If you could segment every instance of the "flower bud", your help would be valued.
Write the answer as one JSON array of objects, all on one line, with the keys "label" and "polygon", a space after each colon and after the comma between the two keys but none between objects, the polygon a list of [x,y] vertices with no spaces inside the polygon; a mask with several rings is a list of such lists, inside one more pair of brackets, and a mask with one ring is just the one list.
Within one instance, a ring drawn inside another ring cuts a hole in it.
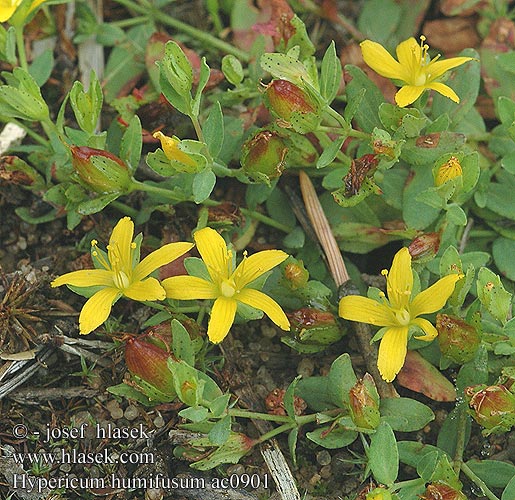
[{"label": "flower bud", "polygon": [[298,290],[296,289],[302,288],[306,285],[309,279],[309,273],[304,266],[302,261],[299,260],[295,262],[289,262],[285,264],[284,269],[284,275],[287,281],[288,286],[293,290]]},{"label": "flower bud", "polygon": [[440,186],[451,179],[455,179],[462,176],[462,167],[457,157],[451,156],[447,162],[446,162],[437,169],[435,177],[435,186]]},{"label": "flower bud", "polygon": [[412,241],[408,248],[410,254],[414,262],[424,263],[434,258],[438,252],[440,244],[440,234],[435,232],[420,235]]},{"label": "flower bud", "polygon": [[2,156],[0,159],[0,184],[9,184],[20,185],[30,190],[37,191],[45,189],[45,181],[37,171],[23,160],[16,156]]},{"label": "flower bud", "polygon": [[420,498],[423,500],[467,500],[467,498],[462,492],[451,487],[443,483],[436,483],[432,484],[428,484],[425,492]]},{"label": "flower bud", "polygon": [[445,314],[437,314],[436,327],[438,334],[438,342],[443,355],[457,363],[462,364],[474,358],[480,343],[481,338],[479,331],[472,325],[459,318]]},{"label": "flower bud", "polygon": [[509,431],[515,423],[515,396],[507,388],[502,385],[496,385],[494,386],[474,386],[465,388],[465,396],[467,397],[472,416],[478,423],[484,427],[483,434],[486,436],[492,433],[503,433]]},{"label": "flower bud", "polygon": [[287,128],[291,127],[296,131],[300,133],[305,133],[315,130],[320,122],[320,107],[316,100],[305,91],[296,85],[286,80],[273,80],[266,88],[265,93],[265,103],[270,110],[279,118],[284,121],[284,124]]},{"label": "flower bud", "polygon": [[260,130],[244,143],[241,161],[244,170],[253,180],[267,182],[280,176],[285,166],[285,158],[288,151],[283,140],[277,133],[267,130]]},{"label": "flower bud", "polygon": [[175,137],[171,137],[164,135],[162,132],[158,131],[153,134],[153,137],[160,140],[162,149],[166,156],[173,164],[177,171],[189,173],[197,171],[197,163],[194,158],[187,153],[179,149],[180,140]]},{"label": "flower bud", "polygon": [[119,158],[111,153],[106,151],[85,146],[71,146],[72,164],[75,170],[84,183],[88,185],[92,190],[98,193],[122,193],[127,192],[132,182],[127,165]]},{"label": "flower bud", "polygon": [[165,350],[151,343],[136,338],[132,338],[126,343],[125,350],[125,359],[127,367],[132,374],[164,395],[168,397],[168,402],[176,397],[173,375],[168,368],[168,360],[171,355]]},{"label": "flower bud", "polygon": [[368,429],[373,429],[377,428],[380,422],[380,416],[379,407],[380,399],[372,376],[367,372],[363,378],[358,380],[354,386],[350,389],[349,393],[350,411],[352,420],[358,427]]},{"label": "flower bud", "polygon": [[391,500],[392,496],[390,492],[384,488],[379,487],[371,491],[366,495],[365,500]]},{"label": "flower bud", "polygon": [[282,341],[299,352],[304,353],[313,353],[321,351],[341,338],[343,334],[337,321],[332,313],[313,308],[305,307],[287,314],[290,322],[293,338],[289,337],[283,337]]}]

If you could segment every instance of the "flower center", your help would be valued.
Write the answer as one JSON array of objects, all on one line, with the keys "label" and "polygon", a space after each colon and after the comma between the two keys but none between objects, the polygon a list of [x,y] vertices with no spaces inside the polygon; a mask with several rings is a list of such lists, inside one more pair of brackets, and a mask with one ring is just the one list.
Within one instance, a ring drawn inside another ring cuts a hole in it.
[{"label": "flower center", "polygon": [[220,287],[220,291],[223,296],[229,298],[233,297],[237,291],[235,283],[233,279],[226,279],[221,282]]},{"label": "flower center", "polygon": [[404,309],[396,310],[394,312],[396,319],[400,325],[405,326],[409,324],[411,319],[409,311],[403,308]]},{"label": "flower center", "polygon": [[130,281],[127,275],[122,271],[117,271],[119,272],[115,272],[113,277],[114,283],[116,287],[122,290],[126,289],[129,285]]}]

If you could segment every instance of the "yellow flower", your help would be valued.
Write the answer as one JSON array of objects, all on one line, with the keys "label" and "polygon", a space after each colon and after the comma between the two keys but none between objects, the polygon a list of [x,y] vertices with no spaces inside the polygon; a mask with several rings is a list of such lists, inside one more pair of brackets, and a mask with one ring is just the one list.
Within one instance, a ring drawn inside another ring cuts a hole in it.
[{"label": "yellow flower", "polygon": [[[0,0],[0,22],[4,22],[9,20],[22,2],[22,0]],[[36,8],[46,0],[34,0],[30,6],[29,13],[36,9]]]},{"label": "yellow flower", "polygon": [[383,304],[369,298],[358,296],[348,296],[341,299],[339,305],[339,314],[344,319],[366,323],[386,328],[379,347],[378,364],[379,371],[384,380],[391,382],[403,366],[407,350],[408,334],[410,325],[418,327],[426,334],[414,337],[420,340],[431,341],[437,336],[437,329],[427,320],[418,316],[435,312],[442,308],[453,291],[456,283],[462,276],[457,274],[447,275],[439,280],[429,288],[412,297],[413,277],[411,266],[411,257],[407,248],[403,248],[395,255],[389,274],[386,270],[382,272],[387,275],[387,289],[388,299],[383,295]]},{"label": "yellow flower", "polygon": [[444,60],[438,60],[440,56],[436,56],[432,61],[427,54],[429,48],[422,35],[420,44],[412,37],[400,43],[396,49],[398,61],[393,58],[385,48],[378,43],[368,40],[363,41],[360,45],[365,63],[382,76],[404,82],[402,88],[395,94],[395,101],[400,107],[404,107],[414,102],[422,93],[426,89],[432,89],[458,103],[460,98],[450,87],[436,80],[449,70],[474,59],[470,57],[457,57]]},{"label": "yellow flower", "polygon": [[158,131],[153,134],[153,137],[160,140],[163,151],[168,159],[172,161],[176,161],[188,167],[196,168],[197,162],[189,155],[185,151],[180,150],[178,146],[180,142],[177,138],[164,135],[162,132]]},{"label": "yellow flower", "polygon": [[209,274],[209,280],[193,276],[176,276],[163,280],[162,284],[166,291],[167,297],[181,300],[204,299],[215,299],[207,332],[209,339],[214,343],[220,343],[226,336],[235,318],[238,302],[246,304],[264,312],[274,323],[284,330],[289,330],[289,322],[283,310],[274,300],[262,292],[250,287],[253,281],[285,260],[288,256],[285,252],[278,250],[269,250],[257,252],[249,257],[244,256],[243,261],[235,268],[232,252],[228,248],[223,238],[214,230],[210,228],[204,228],[194,234],[195,243]]},{"label": "yellow flower", "polygon": [[80,334],[88,334],[99,326],[108,318],[113,304],[122,296],[138,301],[157,300],[163,300],[166,296],[165,291],[157,279],[152,277],[145,279],[150,274],[158,268],[174,260],[185,253],[193,247],[193,243],[181,242],[167,244],[151,253],[139,263],[139,257],[136,253],[137,244],[133,242],[134,224],[129,217],[124,217],[117,224],[112,232],[106,254],[97,248],[97,240],[92,240],[92,255],[102,265],[103,269],[82,270],[71,272],[59,277],[51,283],[51,287],[57,287],[65,284],[81,288],[100,287],[86,302],[79,316]]},{"label": "yellow flower", "polygon": [[446,182],[452,179],[460,177],[463,173],[461,165],[459,159],[453,156],[451,156],[448,161],[439,167],[436,173],[435,180],[435,184],[437,187],[442,185]]}]

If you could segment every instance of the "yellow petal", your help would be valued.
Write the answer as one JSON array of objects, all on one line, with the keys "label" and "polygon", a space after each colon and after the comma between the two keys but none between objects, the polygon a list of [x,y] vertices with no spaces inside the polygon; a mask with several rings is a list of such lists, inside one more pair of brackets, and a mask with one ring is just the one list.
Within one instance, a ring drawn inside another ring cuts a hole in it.
[{"label": "yellow petal", "polygon": [[365,63],[371,68],[379,74],[387,78],[400,79],[404,81],[406,77],[405,72],[401,65],[391,55],[383,46],[378,43],[368,40],[364,40],[360,45]]},{"label": "yellow petal", "polygon": [[397,57],[399,62],[406,74],[403,80],[406,82],[411,82],[413,78],[419,71],[421,66],[422,52],[420,45],[412,36],[410,38],[400,43],[396,48]]},{"label": "yellow petal", "polygon": [[248,288],[239,291],[241,292],[235,296],[237,300],[262,311],[278,326],[282,329],[288,331],[290,328],[290,323],[284,312],[277,302],[275,302],[272,298],[260,291]]},{"label": "yellow petal", "polygon": [[0,4],[0,22],[4,22],[10,19],[17,7],[17,2],[13,5],[10,4],[10,2],[2,2],[2,4]]},{"label": "yellow petal", "polygon": [[180,300],[188,300],[215,299],[220,295],[218,287],[211,282],[205,280],[194,276],[176,276],[165,279],[161,283],[165,290],[168,298]]},{"label": "yellow petal", "polygon": [[339,305],[339,315],[344,319],[366,323],[378,326],[399,326],[392,309],[387,306],[369,298],[354,295],[341,298]]},{"label": "yellow petal", "polygon": [[395,95],[395,101],[399,107],[405,107],[415,102],[422,93],[426,87],[420,86],[406,85],[401,88]]},{"label": "yellow petal", "polygon": [[190,157],[187,153],[179,149],[179,145],[180,141],[178,139],[164,135],[162,132],[158,131],[153,134],[153,137],[160,140],[163,151],[168,159],[172,161],[177,161],[186,165],[190,167],[196,167],[197,165],[194,159]]},{"label": "yellow petal", "polygon": [[221,235],[216,231],[210,228],[206,227],[194,233],[194,239],[198,250],[203,260],[207,267],[209,274],[215,283],[224,279],[228,279],[230,275],[229,270],[229,260],[227,246]]},{"label": "yellow petal", "polygon": [[220,297],[215,300],[211,313],[211,317],[209,321],[207,334],[211,342],[216,343],[214,344],[221,342],[227,335],[233,323],[237,307],[237,302],[233,299],[224,297]]},{"label": "yellow petal", "polygon": [[438,332],[434,326],[427,320],[423,318],[416,318],[409,323],[415,324],[422,329],[425,333],[425,335],[414,336],[416,339],[426,341],[432,341],[438,334]]},{"label": "yellow petal", "polygon": [[388,382],[393,381],[395,377],[402,367],[404,363],[407,351],[408,327],[398,327],[396,328],[389,328],[380,341],[378,356],[378,369],[383,379]]},{"label": "yellow petal", "polygon": [[149,275],[156,269],[173,261],[187,252],[194,246],[192,243],[182,242],[173,243],[167,244],[151,253],[142,260],[134,269],[133,280],[138,281]]},{"label": "yellow petal", "polygon": [[449,98],[454,102],[459,103],[460,99],[453,89],[446,85],[442,83],[438,82],[427,83],[425,87],[432,89]]},{"label": "yellow petal", "polygon": [[443,277],[427,289],[418,294],[410,305],[409,307],[410,315],[413,318],[423,314],[427,314],[435,312],[442,308],[454,290],[456,282],[463,276],[455,273]]},{"label": "yellow petal", "polygon": [[266,250],[258,252],[243,260],[236,269],[233,275],[237,288],[244,288],[245,286],[273,268],[288,258],[288,254],[280,250]]},{"label": "yellow petal", "polygon": [[43,3],[44,3],[45,0],[34,0],[32,3],[30,8],[30,12],[31,12],[37,8],[37,7]]},{"label": "yellow petal", "polygon": [[67,273],[57,278],[51,282],[51,287],[57,287],[65,284],[80,287],[103,286],[113,286],[113,272],[101,269],[89,269],[87,270],[80,270]]},{"label": "yellow petal", "polygon": [[121,296],[121,292],[115,288],[104,288],[96,293],[90,298],[87,301],[83,307],[79,317],[80,334],[88,334],[102,324],[109,316],[113,303]]},{"label": "yellow petal", "polygon": [[469,61],[474,59],[470,57],[454,57],[456,58],[444,59],[439,59],[429,64],[426,69],[427,73],[431,80],[433,80],[441,76],[446,72]]},{"label": "yellow petal", "polygon": [[120,261],[117,267],[126,271],[132,268],[131,247],[134,230],[134,224],[129,217],[123,217],[116,225],[111,235],[108,247],[108,257],[111,264],[115,263],[119,258]]},{"label": "yellow petal", "polygon": [[388,298],[393,308],[398,309],[407,309],[413,286],[413,276],[411,266],[411,257],[408,248],[404,247],[398,251],[394,257],[391,268],[387,276],[387,290]]},{"label": "yellow petal", "polygon": [[137,301],[142,301],[163,300],[166,296],[166,292],[157,279],[153,278],[149,278],[143,281],[138,281],[131,283],[129,287],[124,290],[123,294],[127,297]]}]

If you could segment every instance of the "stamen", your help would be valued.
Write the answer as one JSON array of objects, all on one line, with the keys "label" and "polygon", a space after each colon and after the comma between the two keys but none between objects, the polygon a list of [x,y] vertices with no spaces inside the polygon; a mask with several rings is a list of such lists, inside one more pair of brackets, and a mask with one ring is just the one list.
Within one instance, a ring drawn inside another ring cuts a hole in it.
[{"label": "stamen", "polygon": [[97,240],[93,239],[91,242],[92,251],[91,253],[93,257],[97,258],[98,262],[102,265],[103,268],[107,270],[111,270],[111,266],[110,266],[108,261],[106,260],[104,256],[98,249],[97,244],[98,244]]},{"label": "stamen", "polygon": [[387,269],[383,269],[381,272],[381,276],[382,275],[386,277],[388,276],[388,271]]}]

